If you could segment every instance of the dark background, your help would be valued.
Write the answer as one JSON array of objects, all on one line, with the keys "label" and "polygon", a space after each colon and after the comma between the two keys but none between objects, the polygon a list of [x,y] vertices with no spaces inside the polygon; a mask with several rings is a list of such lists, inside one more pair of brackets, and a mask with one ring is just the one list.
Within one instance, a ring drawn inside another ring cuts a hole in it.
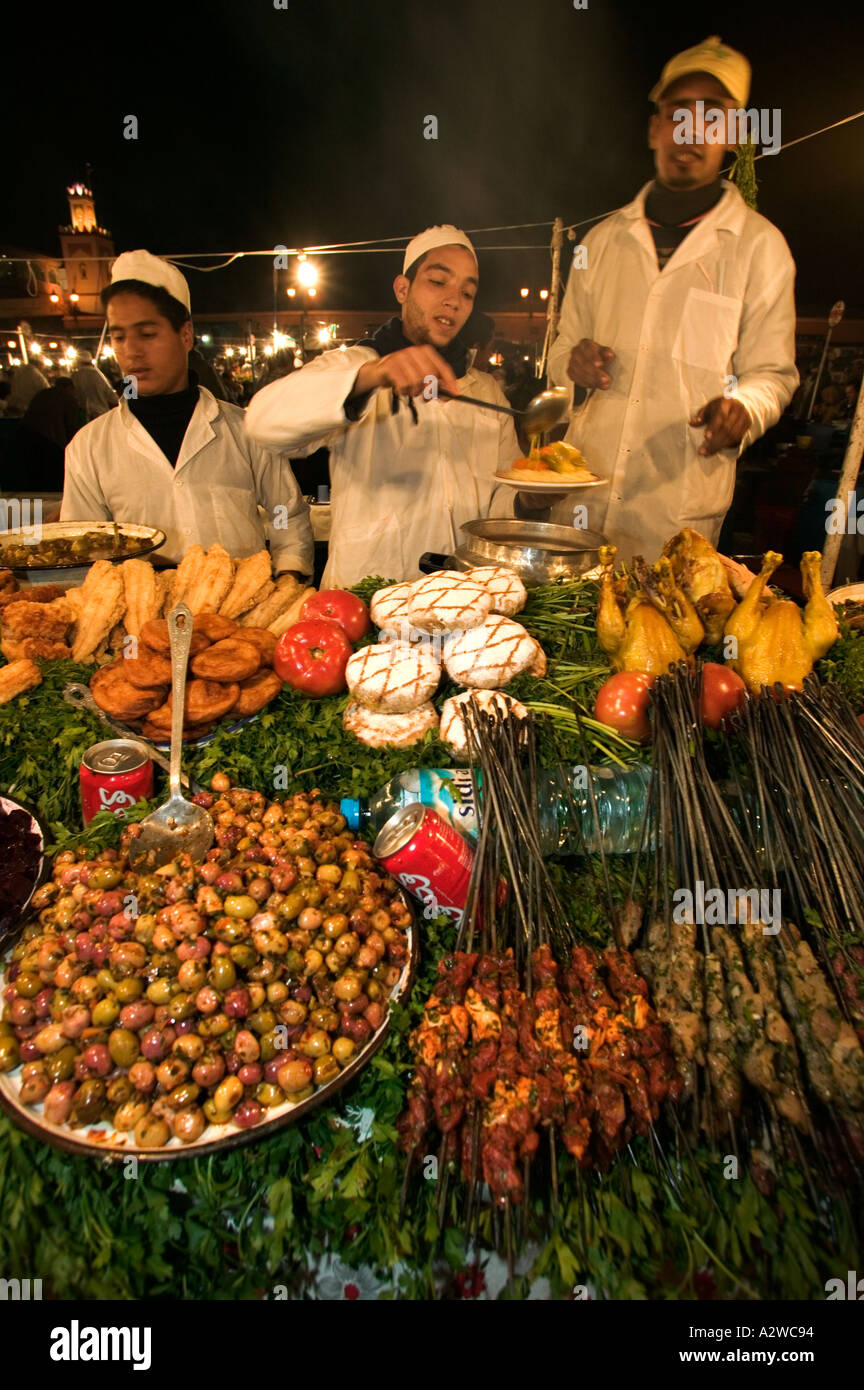
[{"label": "dark background", "polygon": [[[56,225],[69,219],[63,189],[92,165],[98,220],[112,231],[117,251],[143,245],[161,254],[264,248],[411,235],[431,222],[452,221],[470,230],[514,223],[590,218],[629,201],[653,171],[646,143],[647,95],[669,55],[714,33],[747,54],[755,71],[749,106],[781,107],[784,142],[828,124],[864,107],[864,19],[842,0],[814,6],[732,2],[717,7],[590,0],[588,10],[575,10],[571,0],[365,0],[290,0],[278,11],[271,0],[216,0],[200,3],[131,2],[128,6],[78,3],[8,8],[3,19],[4,179],[7,196],[0,241],[57,255]],[[850,315],[864,313],[861,261],[864,220],[864,118],[757,164],[760,210],[783,230],[797,262],[799,312],[824,314],[834,299],[844,298]],[[323,307],[386,308],[400,257],[390,254],[327,257],[317,303]],[[259,257],[210,274],[190,271],[194,310],[263,309],[271,305],[271,261]],[[482,301],[492,309],[519,308],[518,286],[548,283],[548,250],[482,256]],[[548,226],[508,233],[477,233],[477,245],[548,246]],[[123,117],[138,116],[138,140],[123,139]],[[438,141],[423,139],[423,119],[438,116]]]}]

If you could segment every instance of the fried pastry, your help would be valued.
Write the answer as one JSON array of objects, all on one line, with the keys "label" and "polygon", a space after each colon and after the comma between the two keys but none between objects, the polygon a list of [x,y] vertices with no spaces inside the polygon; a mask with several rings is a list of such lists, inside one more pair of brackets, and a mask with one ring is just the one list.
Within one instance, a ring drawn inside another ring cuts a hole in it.
[{"label": "fried pastry", "polygon": [[182,601],[196,614],[204,611],[217,612],[231,589],[234,576],[234,561],[225,548],[217,543],[210,547],[200,567],[195,570],[191,581],[184,593]]},{"label": "fried pastry", "polygon": [[122,668],[122,661],[99,669],[91,679],[90,687],[95,703],[113,718],[125,722],[141,718],[157,709],[164,700],[164,689],[138,689],[125,679]]},{"label": "fried pastry", "polygon": [[160,598],[160,607],[159,612],[156,616],[166,616],[173,605],[173,591],[177,573],[175,568],[156,571],[157,586]]},{"label": "fried pastry", "polygon": [[24,658],[11,661],[0,669],[0,704],[4,704],[21,694],[41,683],[42,675],[39,669],[32,660]]},{"label": "fried pastry", "polygon": [[[166,657],[170,657],[170,641],[167,620],[163,618],[144,623],[140,634],[139,653],[141,644]],[[190,656],[201,652],[210,645],[209,639],[201,632],[196,632],[193,627],[190,648]]]},{"label": "fried pastry", "polygon": [[[78,616],[81,610],[82,602],[82,589],[80,585],[66,590],[63,594],[65,600],[71,608],[73,615],[73,621],[77,621]],[[46,588],[55,586],[45,586]]]},{"label": "fried pastry", "polygon": [[239,683],[234,682],[226,683],[205,679],[192,679],[186,686],[184,702],[184,721],[190,725],[214,723],[231,711],[237,702],[240,691]]},{"label": "fried pastry", "polygon": [[284,612],[295,603],[299,596],[306,593],[306,586],[295,579],[293,575],[285,574],[277,579],[270,594],[263,601],[259,601],[239,618],[240,627],[267,627]]},{"label": "fried pastry", "polygon": [[57,598],[64,598],[64,591],[61,586],[52,584],[37,585],[29,586],[24,590],[19,589],[16,581],[14,588],[4,588],[0,594],[0,612],[11,603],[22,600],[34,603],[46,604]]},{"label": "fried pastry", "polygon": [[134,658],[123,658],[123,676],[138,689],[152,689],[162,685],[171,685],[171,664],[168,658],[140,643],[138,656]]},{"label": "fried pastry", "polygon": [[300,591],[287,608],[282,611],[277,618],[267,624],[268,628],[278,637],[290,627],[299,621],[302,608],[307,598],[316,592],[315,587],[309,587]]},{"label": "fried pastry", "polygon": [[172,714],[170,705],[166,702],[149,713],[142,726],[142,731],[147,737],[159,742],[170,740]]},{"label": "fried pastry", "polygon": [[185,600],[185,596],[193,581],[203,565],[205,558],[205,552],[201,544],[195,544],[187,551],[180,564],[174,573],[169,608]]},{"label": "fried pastry", "polygon": [[229,638],[214,644],[193,657],[190,662],[190,669],[195,676],[205,680],[220,681],[241,681],[255,673],[261,664],[261,657],[257,646],[240,638]]},{"label": "fried pastry", "polygon": [[212,611],[205,611],[194,614],[193,630],[204,634],[210,642],[218,642],[235,635],[238,631],[237,624],[232,620]]},{"label": "fried pastry", "polygon": [[81,589],[81,605],[78,613],[73,648],[73,659],[84,662],[92,659],[97,647],[122,617],[125,610],[125,593],[123,579],[118,567],[107,561],[97,561],[90,567]]},{"label": "fried pastry", "polygon": [[271,581],[271,564],[269,552],[265,549],[238,561],[232,585],[218,610],[222,615],[231,618],[236,618],[252,607],[258,600],[257,596],[264,585]]},{"label": "fried pastry", "polygon": [[125,599],[125,609],[124,624],[126,632],[133,636],[138,636],[144,623],[159,617],[161,612],[162,593],[153,568],[146,560],[134,558],[125,562],[119,567],[123,578]]},{"label": "fried pastry", "polygon": [[72,654],[71,648],[64,642],[40,636],[19,638],[4,638],[0,645],[0,649],[9,660],[24,658],[49,660],[70,659]]},{"label": "fried pastry", "polygon": [[273,699],[282,688],[282,679],[272,670],[264,668],[239,684],[239,696],[231,713],[239,719],[247,717],[256,713]]},{"label": "fried pastry", "polygon": [[72,609],[64,598],[56,598],[49,602],[37,603],[22,599],[9,605],[2,611],[2,626],[4,635],[20,640],[26,637],[40,637],[62,642],[73,619]]},{"label": "fried pastry", "polygon": [[262,665],[272,666],[277,639],[275,635],[266,628],[249,627],[238,629],[238,634],[242,640],[252,643],[258,648]]}]

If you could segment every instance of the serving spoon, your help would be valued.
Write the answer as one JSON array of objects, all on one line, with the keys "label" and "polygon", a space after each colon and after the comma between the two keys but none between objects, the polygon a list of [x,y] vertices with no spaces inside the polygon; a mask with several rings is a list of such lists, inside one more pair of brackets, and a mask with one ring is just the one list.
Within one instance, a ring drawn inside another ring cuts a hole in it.
[{"label": "serving spoon", "polygon": [[501,413],[519,419],[526,434],[530,437],[542,434],[563,421],[568,414],[571,402],[571,389],[566,387],[553,387],[538,393],[523,410],[480,399],[448,392],[439,386],[438,394],[443,397]]},{"label": "serving spoon", "polygon": [[193,629],[193,613],[181,602],[168,615],[172,685],[172,712],[169,769],[169,796],[166,802],[140,822],[140,834],[130,841],[129,857],[132,868],[146,858],[155,868],[170,862],[177,853],[188,853],[194,862],[200,862],[214,840],[214,825],[207,811],[186,800],[181,791],[181,761],[186,671]]}]

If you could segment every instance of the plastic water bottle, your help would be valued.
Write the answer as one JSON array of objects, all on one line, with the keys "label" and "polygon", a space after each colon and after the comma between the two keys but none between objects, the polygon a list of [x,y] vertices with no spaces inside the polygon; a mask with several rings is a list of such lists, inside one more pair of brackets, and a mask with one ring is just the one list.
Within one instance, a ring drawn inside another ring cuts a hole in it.
[{"label": "plastic water bottle", "polygon": [[[543,770],[538,775],[541,845],[544,856],[598,851],[601,846],[609,854],[628,854],[639,848],[651,769],[646,764],[624,769],[576,766],[563,769],[569,785],[563,786],[554,770]],[[462,833],[476,839],[479,830],[473,778],[468,768],[452,769],[418,769],[399,774],[370,799],[343,798],[339,806],[350,827],[373,838],[398,808],[418,801],[434,809]],[[593,791],[600,831],[599,837],[592,810],[589,780]]]}]

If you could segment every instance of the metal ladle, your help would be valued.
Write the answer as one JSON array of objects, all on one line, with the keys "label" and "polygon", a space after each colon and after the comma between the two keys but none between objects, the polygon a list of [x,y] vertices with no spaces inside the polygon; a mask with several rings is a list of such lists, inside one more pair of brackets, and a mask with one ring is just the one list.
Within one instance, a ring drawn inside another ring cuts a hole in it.
[{"label": "metal ladle", "polygon": [[525,432],[530,437],[540,435],[562,422],[568,414],[571,402],[571,390],[567,387],[556,387],[545,390],[534,397],[523,410],[463,395],[456,395],[439,387],[438,394],[447,398],[512,416],[520,421]]},{"label": "metal ladle", "polygon": [[169,634],[172,682],[172,712],[168,800],[140,823],[140,834],[130,842],[129,859],[133,867],[153,853],[153,868],[168,863],[179,853],[188,853],[195,862],[200,862],[214,840],[214,825],[207,811],[186,800],[181,791],[181,758],[187,659],[190,651],[193,626],[193,616],[187,605],[180,603],[169,614],[167,620]]}]

